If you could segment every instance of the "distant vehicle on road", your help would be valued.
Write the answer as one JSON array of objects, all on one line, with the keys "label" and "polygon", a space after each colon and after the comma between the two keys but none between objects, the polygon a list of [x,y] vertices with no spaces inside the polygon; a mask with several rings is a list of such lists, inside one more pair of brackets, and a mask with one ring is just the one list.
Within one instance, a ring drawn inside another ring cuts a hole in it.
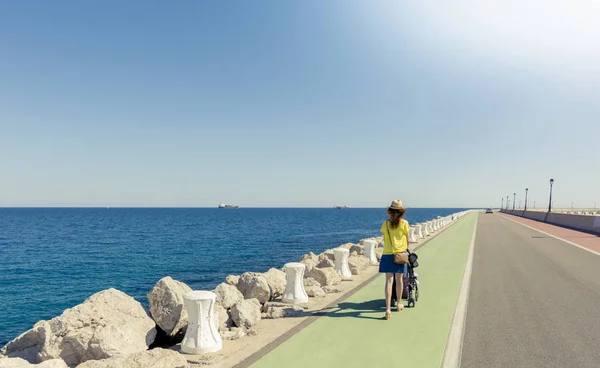
[{"label": "distant vehicle on road", "polygon": [[488,214],[493,214],[493,210],[491,208],[487,208],[489,209],[486,209],[485,213]]}]

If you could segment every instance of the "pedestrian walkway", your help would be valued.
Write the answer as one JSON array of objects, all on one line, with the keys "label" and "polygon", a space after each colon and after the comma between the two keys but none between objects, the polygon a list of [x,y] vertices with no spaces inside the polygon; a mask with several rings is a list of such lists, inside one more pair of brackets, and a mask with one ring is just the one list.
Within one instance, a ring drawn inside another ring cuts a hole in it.
[{"label": "pedestrian walkway", "polygon": [[500,213],[500,215],[506,218],[551,235],[568,241],[598,253],[600,253],[600,236],[588,233],[570,229],[555,225],[507,214]]},{"label": "pedestrian walkway", "polygon": [[401,366],[424,367],[439,367],[442,360],[473,233],[476,225],[477,213],[470,213],[418,250],[420,267],[416,269],[420,282],[420,298],[415,308],[406,308],[401,312],[393,312],[392,320],[384,321],[384,278],[380,276],[344,301],[327,311],[324,315],[270,352],[251,366],[259,368],[280,367],[362,367],[392,367]]}]

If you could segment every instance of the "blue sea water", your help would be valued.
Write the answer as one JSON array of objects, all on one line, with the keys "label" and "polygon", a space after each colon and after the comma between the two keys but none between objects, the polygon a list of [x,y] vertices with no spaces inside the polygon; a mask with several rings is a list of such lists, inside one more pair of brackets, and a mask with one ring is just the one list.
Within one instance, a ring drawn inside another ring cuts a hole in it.
[{"label": "blue sea water", "polygon": [[[382,220],[386,217],[385,209],[277,209],[255,208],[225,209],[183,208],[0,208],[0,347],[31,327],[38,320],[49,319],[78,304],[94,293],[113,286],[147,305],[146,294],[159,279],[168,275],[189,285],[194,289],[213,289],[229,274],[240,274],[246,271],[263,272],[272,267],[281,267],[287,262],[296,261],[305,253],[312,251],[318,253],[347,242],[356,242],[361,238],[378,236]],[[419,222],[457,212],[464,209],[432,208],[421,209],[415,208],[407,212],[406,219],[410,222]]]}]

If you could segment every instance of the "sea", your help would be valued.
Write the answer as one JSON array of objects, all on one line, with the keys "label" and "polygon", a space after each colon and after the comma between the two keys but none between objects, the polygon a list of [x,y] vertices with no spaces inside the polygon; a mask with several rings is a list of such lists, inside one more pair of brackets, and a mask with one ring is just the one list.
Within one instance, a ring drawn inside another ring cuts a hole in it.
[{"label": "sea", "polygon": [[[349,208],[250,208],[228,209],[206,208],[0,208],[0,347],[32,327],[37,321],[58,316],[66,309],[81,303],[92,294],[111,287],[127,293],[147,307],[146,295],[158,280],[168,275],[187,284],[195,290],[212,290],[230,274],[240,274],[247,271],[263,272],[272,267],[281,268],[285,263],[298,261],[301,256],[310,251],[317,254],[327,249],[368,237],[380,236],[379,229],[386,216],[385,209]],[[410,208],[405,217],[409,222],[419,222],[465,210],[460,208]]]}]

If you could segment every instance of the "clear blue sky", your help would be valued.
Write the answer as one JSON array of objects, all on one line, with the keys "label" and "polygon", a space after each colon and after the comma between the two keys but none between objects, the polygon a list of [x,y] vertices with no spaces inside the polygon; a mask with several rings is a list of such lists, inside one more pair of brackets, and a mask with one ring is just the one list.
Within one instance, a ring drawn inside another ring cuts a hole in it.
[{"label": "clear blue sky", "polygon": [[501,198],[529,187],[532,201],[547,204],[548,178],[555,177],[555,206],[592,206],[600,197],[600,3],[586,0],[545,1],[539,0],[486,2],[461,0],[432,5],[411,1],[117,1],[5,1],[0,2],[0,206],[215,206],[221,201],[247,206],[384,206],[394,198],[402,198],[408,206],[499,206]]}]

